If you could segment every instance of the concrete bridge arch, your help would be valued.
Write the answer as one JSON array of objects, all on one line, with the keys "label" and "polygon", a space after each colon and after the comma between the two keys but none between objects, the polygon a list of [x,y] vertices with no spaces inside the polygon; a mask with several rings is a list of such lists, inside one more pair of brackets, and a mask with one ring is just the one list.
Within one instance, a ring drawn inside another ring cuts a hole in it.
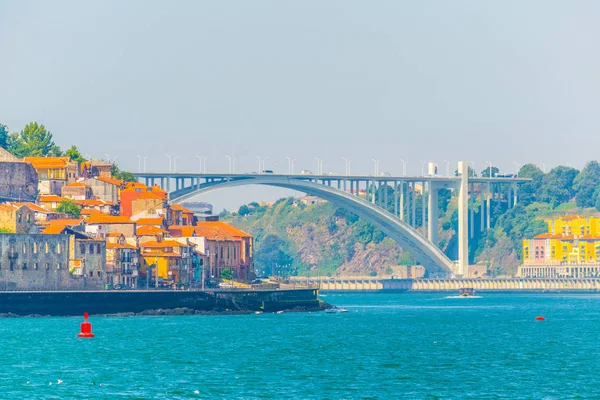
[{"label": "concrete bridge arch", "polygon": [[207,182],[178,190],[170,194],[170,202],[179,203],[213,191],[245,185],[265,185],[295,190],[319,197],[347,210],[354,213],[373,224],[385,233],[413,256],[429,273],[450,274],[455,272],[455,263],[448,258],[439,248],[420,234],[408,224],[402,221],[392,214],[381,208],[359,197],[338,189],[306,180],[298,179],[291,179],[287,177],[257,175],[233,179]]}]

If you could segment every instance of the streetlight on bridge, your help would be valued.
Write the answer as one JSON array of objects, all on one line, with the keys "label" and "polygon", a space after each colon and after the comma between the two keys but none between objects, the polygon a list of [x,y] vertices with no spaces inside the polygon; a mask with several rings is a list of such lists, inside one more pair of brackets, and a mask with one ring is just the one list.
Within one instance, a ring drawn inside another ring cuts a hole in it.
[{"label": "streetlight on bridge", "polygon": [[516,177],[518,178],[519,173],[521,164],[517,162],[514,162],[512,163],[516,165]]},{"label": "streetlight on bridge", "polygon": [[233,157],[228,155],[225,155],[225,157],[229,159],[229,173],[235,173],[235,160],[239,158],[236,156]]},{"label": "streetlight on bridge", "polygon": [[446,176],[450,176],[450,161],[446,160],[443,161],[446,163]]},{"label": "streetlight on bridge", "polygon": [[317,162],[317,173],[318,175],[322,175],[322,160],[317,157],[314,157]]},{"label": "streetlight on bridge", "polygon": [[346,164],[346,176],[349,176],[350,174],[351,160],[344,158],[341,159],[344,160]]},{"label": "streetlight on bridge", "polygon": [[179,156],[174,156],[173,161],[173,172],[177,172],[176,169],[176,161],[178,157]]},{"label": "streetlight on bridge", "polygon": [[378,176],[378,173],[380,160],[376,160],[375,158],[372,158],[372,160],[374,163],[374,176]]},{"label": "streetlight on bridge", "polygon": [[399,161],[402,162],[402,175],[405,176],[406,176],[406,168],[407,162],[404,160],[400,159]]},{"label": "streetlight on bridge", "polygon": [[492,178],[493,177],[492,170],[492,163],[490,161],[486,161],[486,164],[489,165],[489,178]]},{"label": "streetlight on bridge", "polygon": [[172,157],[170,155],[166,154],[165,153],[166,158],[167,156],[169,160],[169,173],[173,172],[172,171],[172,167],[171,165]]},{"label": "streetlight on bridge", "polygon": [[294,162],[296,159],[297,158],[288,157],[290,156],[285,156],[285,157],[288,161],[288,174],[293,174],[294,172]]}]

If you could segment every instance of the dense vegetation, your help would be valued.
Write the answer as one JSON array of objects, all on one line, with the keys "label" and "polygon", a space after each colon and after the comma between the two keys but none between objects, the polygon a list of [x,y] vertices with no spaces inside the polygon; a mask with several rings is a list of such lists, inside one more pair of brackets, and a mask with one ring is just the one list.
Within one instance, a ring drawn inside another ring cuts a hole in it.
[{"label": "dense vegetation", "polygon": [[[19,158],[28,157],[63,156],[69,157],[70,159],[81,163],[87,161],[78,150],[76,146],[71,146],[67,151],[63,152],[58,145],[54,142],[53,135],[44,125],[36,122],[31,122],[24,127],[20,132],[9,133],[9,129],[6,125],[0,124],[0,146]],[[131,173],[120,171],[117,165],[113,163],[113,177],[126,181],[137,181]]]},{"label": "dense vegetation", "polygon": [[[304,273],[307,269],[319,268],[321,272],[330,273],[351,270],[357,273],[383,273],[386,269],[369,262],[384,261],[391,265],[412,263],[410,256],[404,252],[382,232],[369,223],[348,212],[329,203],[311,206],[306,206],[292,199],[281,199],[273,207],[261,206],[257,203],[241,206],[237,212],[224,216],[228,220],[255,235],[256,263],[260,270],[296,274]],[[521,185],[518,192],[518,206],[509,209],[507,198],[508,187],[502,187],[500,201],[491,202],[491,230],[480,230],[480,197],[473,204],[475,223],[474,239],[470,241],[470,262],[486,264],[492,275],[513,274],[521,261],[522,240],[546,231],[545,218],[576,213],[590,215],[600,211],[600,164],[592,160],[580,171],[571,167],[559,166],[546,173],[533,164],[526,164],[519,171],[519,177],[532,178],[531,182]],[[455,198],[450,190],[442,190],[439,197],[440,219],[440,247],[452,258],[456,257],[455,235],[458,217]],[[377,191],[377,199],[384,199],[384,190],[388,190],[388,202],[384,207],[393,212],[393,188],[387,187]],[[421,227],[421,207],[416,207],[416,225]],[[487,168],[481,172],[481,176],[489,176],[491,170]],[[491,175],[498,174],[498,169],[492,168]],[[421,196],[417,195],[417,204],[421,204]],[[370,257],[366,252],[373,253]]]}]

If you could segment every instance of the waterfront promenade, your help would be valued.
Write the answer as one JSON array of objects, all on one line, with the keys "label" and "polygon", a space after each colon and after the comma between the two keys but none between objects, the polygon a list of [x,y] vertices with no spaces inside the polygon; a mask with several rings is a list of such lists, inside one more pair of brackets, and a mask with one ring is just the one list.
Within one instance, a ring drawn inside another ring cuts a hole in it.
[{"label": "waterfront promenade", "polygon": [[322,291],[383,291],[392,290],[415,291],[457,291],[461,288],[471,287],[478,291],[600,291],[600,278],[528,278],[484,279],[480,278],[466,279],[385,279],[367,276],[354,276],[337,278],[323,277],[297,278],[298,282],[302,282],[318,288]]}]

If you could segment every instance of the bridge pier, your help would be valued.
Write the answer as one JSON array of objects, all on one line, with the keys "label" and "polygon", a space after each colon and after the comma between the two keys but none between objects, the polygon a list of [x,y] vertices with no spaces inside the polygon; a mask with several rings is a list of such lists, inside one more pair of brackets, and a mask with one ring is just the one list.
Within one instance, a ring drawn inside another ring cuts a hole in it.
[{"label": "bridge pier", "polygon": [[426,223],[426,195],[425,186],[425,182],[424,180],[421,184],[422,208],[422,219],[421,224],[422,232],[423,236],[426,236],[427,232]]},{"label": "bridge pier", "polygon": [[466,275],[468,264],[469,266],[468,251],[468,171],[468,162],[459,161],[458,166],[458,172],[461,177],[458,189],[458,264],[457,275],[462,276]]},{"label": "bridge pier", "polygon": [[404,182],[402,181],[400,181],[400,201],[399,210],[400,220],[403,221],[404,221]]},{"label": "bridge pier", "polygon": [[434,245],[438,246],[438,189],[433,181],[429,183],[428,206],[428,238]]}]

